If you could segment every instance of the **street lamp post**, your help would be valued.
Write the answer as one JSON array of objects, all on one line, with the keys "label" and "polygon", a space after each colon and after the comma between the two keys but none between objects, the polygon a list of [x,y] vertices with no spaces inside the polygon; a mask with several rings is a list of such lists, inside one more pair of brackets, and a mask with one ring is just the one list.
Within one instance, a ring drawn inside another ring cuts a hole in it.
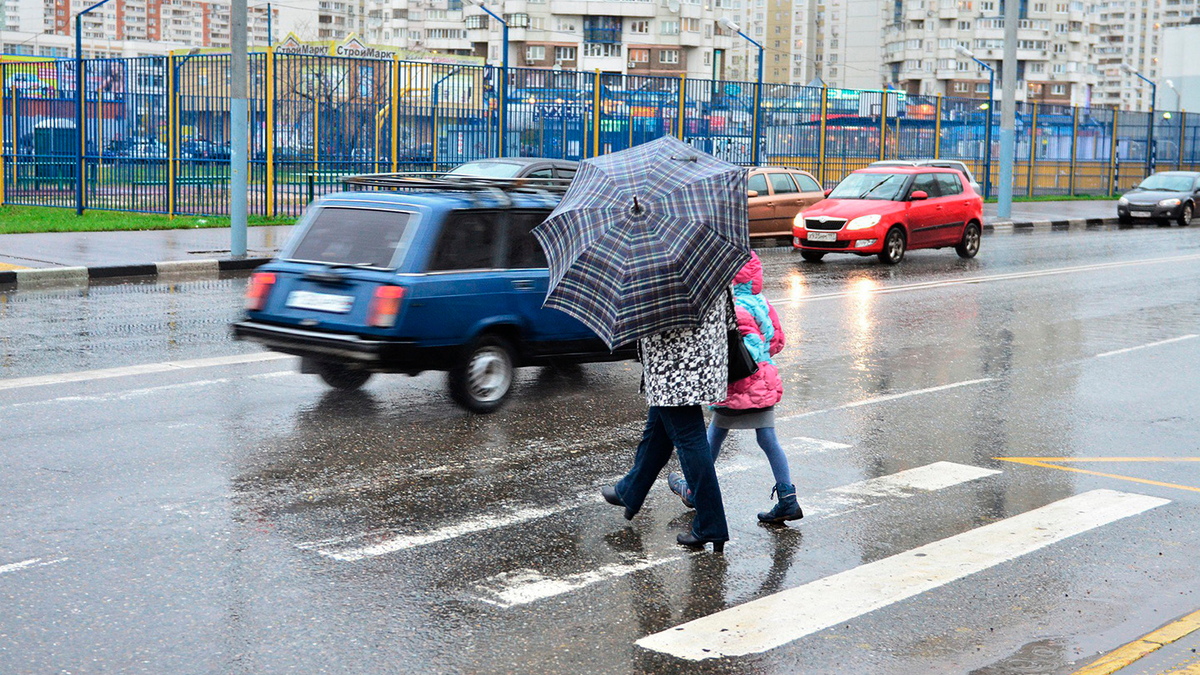
[{"label": "street lamp post", "polygon": [[1182,109],[1181,92],[1176,88],[1172,80],[1168,79],[1164,82],[1176,95],[1176,111],[1181,113]]},{"label": "street lamp post", "polygon": [[988,102],[986,106],[987,116],[987,125],[985,131],[985,155],[984,184],[985,200],[991,197],[992,132],[992,110],[994,103],[995,70],[992,66],[975,57],[974,53],[959,43],[955,50],[960,54],[971,59],[980,66],[988,70],[989,74]]},{"label": "street lamp post", "polygon": [[754,111],[752,131],[753,135],[752,142],[752,164],[758,166],[760,162],[760,149],[759,144],[761,112],[761,101],[764,78],[764,49],[763,45],[751,38],[740,30],[739,26],[728,17],[724,17],[719,20],[719,24],[725,29],[731,32],[735,32],[758,48],[758,68],[754,102]]},{"label": "street lamp post", "polygon": [[76,154],[76,209],[77,215],[83,215],[85,194],[84,183],[85,162],[84,149],[86,135],[84,126],[85,122],[85,105],[84,69],[82,57],[82,17],[110,0],[101,0],[78,13],[75,18],[76,56],[76,129],[77,133]]},{"label": "street lamp post", "polygon": [[1150,108],[1150,112],[1148,120],[1147,141],[1146,175],[1150,175],[1154,173],[1156,163],[1154,137],[1154,120],[1156,109],[1156,98],[1157,86],[1155,82],[1147,78],[1127,64],[1122,64],[1123,70],[1127,73],[1135,76],[1151,86]]},{"label": "street lamp post", "polygon": [[498,148],[499,156],[505,156],[505,137],[504,129],[506,121],[506,111],[509,59],[509,23],[489,9],[483,4],[483,0],[469,0],[502,25],[502,51],[501,82],[498,91],[499,106],[498,141]]}]

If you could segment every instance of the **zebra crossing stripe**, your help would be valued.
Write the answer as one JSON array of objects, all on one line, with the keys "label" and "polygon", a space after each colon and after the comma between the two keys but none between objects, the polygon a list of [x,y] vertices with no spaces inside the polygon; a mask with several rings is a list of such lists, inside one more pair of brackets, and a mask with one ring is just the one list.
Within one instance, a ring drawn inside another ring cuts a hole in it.
[{"label": "zebra crossing stripe", "polygon": [[1103,489],[1087,492],[954,536],[794,588],[755,600],[637,640],[640,647],[692,661],[761,653],[1035,551],[1068,538],[1169,503],[1166,499]]}]

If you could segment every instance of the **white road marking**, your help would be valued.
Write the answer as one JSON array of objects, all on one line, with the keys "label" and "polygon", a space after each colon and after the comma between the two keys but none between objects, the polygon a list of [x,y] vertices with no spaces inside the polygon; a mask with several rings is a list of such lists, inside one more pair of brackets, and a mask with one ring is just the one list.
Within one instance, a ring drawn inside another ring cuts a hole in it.
[{"label": "white road marking", "polygon": [[564,594],[607,580],[624,576],[682,559],[688,554],[644,559],[628,563],[617,563],[605,565],[596,569],[560,577],[548,577],[532,569],[523,569],[505,573],[488,578],[476,587],[485,595],[479,600],[504,608],[527,604]]},{"label": "white road marking", "polygon": [[934,393],[969,386],[991,382],[993,378],[981,378],[893,394],[883,395],[844,404],[828,408],[811,411],[780,417],[777,421],[789,421],[836,411],[881,403],[919,395]]},{"label": "white road marking", "polygon": [[[134,389],[120,390],[100,394],[67,396],[41,400],[22,402],[5,405],[0,405],[0,410],[63,403],[95,402],[124,401],[148,395],[172,390],[185,389],[228,383],[233,378],[220,378],[208,380],[197,380],[166,385]],[[281,371],[247,376],[240,379],[273,379],[278,377],[296,375],[295,371]]]},{"label": "white road marking", "polygon": [[1032,271],[979,276],[870,288],[855,289],[814,295],[795,299],[785,298],[770,298],[771,303],[782,306],[794,306],[802,303],[868,295],[881,295],[941,288],[954,286],[1036,278],[1133,266],[1194,261],[1200,259],[1200,253],[1187,255],[1091,264]]},{"label": "white road marking", "polygon": [[1133,347],[1115,350],[1095,355],[1095,358],[1104,358],[1127,353],[1140,350],[1183,341],[1200,337],[1195,334],[1189,334],[1178,337],[1159,341]]},{"label": "white road marking", "polygon": [[[923,492],[932,492],[1000,473],[1000,471],[943,461],[831,489],[804,499],[802,505],[806,512],[806,521],[842,515],[868,507],[882,498],[907,498]],[[503,573],[481,580],[476,586],[482,601],[505,608],[527,604],[575,591],[598,583],[630,574],[666,563],[686,559],[687,554],[643,559],[605,565],[594,570],[551,577],[531,568]]]},{"label": "white road marking", "polygon": [[1169,503],[1166,499],[1109,490],[1094,490],[819,580],[734,607],[637,640],[638,646],[693,661],[764,652],[1008,561],[1085,532]]},{"label": "white road marking", "polygon": [[274,361],[298,358],[293,356],[269,352],[252,354],[154,363],[115,368],[84,371],[20,378],[0,379],[0,391],[30,387],[82,382],[130,376],[161,373],[182,370]]},{"label": "white road marking", "polygon": [[[524,505],[512,506],[498,514],[483,516],[421,533],[411,534],[399,534],[389,529],[378,529],[365,533],[294,544],[300,550],[314,550],[324,556],[340,561],[351,562],[450,540],[469,534],[518,525],[563,513],[583,506],[603,502],[602,498],[596,491],[600,485],[613,485],[621,476],[599,480],[593,489],[572,499],[549,506]],[[717,465],[717,475],[721,477],[747,471],[759,466],[755,462],[739,459]],[[375,540],[372,544],[362,545],[362,540]],[[358,542],[354,547],[346,545]],[[666,483],[661,478],[658,483]]]},{"label": "white road marking", "polygon": [[810,454],[816,452],[820,452],[851,449],[852,445],[827,440],[801,436],[791,437],[791,441],[800,444],[800,454]]},{"label": "white road marking", "polygon": [[14,563],[4,565],[0,565],[0,574],[4,574],[17,571],[28,568],[46,566],[51,565],[68,560],[67,557],[44,561],[40,558],[36,558]]}]

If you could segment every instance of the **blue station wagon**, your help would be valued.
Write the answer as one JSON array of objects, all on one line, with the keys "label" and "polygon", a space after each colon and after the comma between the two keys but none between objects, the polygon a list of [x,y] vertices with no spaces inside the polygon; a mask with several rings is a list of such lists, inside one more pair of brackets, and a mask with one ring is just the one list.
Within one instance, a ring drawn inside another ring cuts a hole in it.
[{"label": "blue station wagon", "polygon": [[233,325],[235,338],[255,341],[273,350],[302,356],[301,372],[318,374],[330,387],[356,390],[376,372],[416,374],[428,370],[448,371],[449,392],[458,403],[475,412],[490,412],[500,406],[510,392],[516,367],[628,359],[634,356],[632,349],[610,351],[589,328],[560,311],[542,308],[548,285],[547,262],[531,231],[549,215],[559,196],[540,190],[510,190],[486,187],[433,190],[342,192],[325,196],[310,205],[279,257],[255,271],[247,288],[245,319]]}]

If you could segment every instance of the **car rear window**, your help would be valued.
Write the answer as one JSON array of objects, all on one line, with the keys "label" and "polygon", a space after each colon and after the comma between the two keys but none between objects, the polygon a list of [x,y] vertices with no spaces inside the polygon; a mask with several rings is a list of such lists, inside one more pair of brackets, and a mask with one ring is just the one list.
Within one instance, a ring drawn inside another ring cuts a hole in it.
[{"label": "car rear window", "polygon": [[412,217],[410,213],[378,209],[333,207],[319,209],[290,257],[295,260],[385,268],[392,268],[406,241],[405,237]]},{"label": "car rear window", "polygon": [[793,174],[793,178],[797,181],[802,192],[821,192],[822,190],[821,186],[816,181],[816,180],[804,174]]},{"label": "car rear window", "polygon": [[797,192],[796,185],[789,174],[780,172],[769,174],[771,184],[775,194],[793,193]]},{"label": "car rear window", "polygon": [[509,239],[508,266],[514,269],[524,269],[547,268],[548,264],[543,249],[532,234],[532,230],[543,222],[551,211],[539,211],[525,212],[515,211],[511,213]]},{"label": "car rear window", "polygon": [[936,175],[940,190],[941,196],[952,196],[961,194],[963,190],[959,177],[957,175],[946,173],[940,173]]},{"label": "car rear window", "polygon": [[499,213],[492,211],[456,211],[449,215],[444,224],[428,271],[445,271],[491,269],[495,266],[496,246],[499,240],[499,233],[502,220]]},{"label": "car rear window", "polygon": [[510,178],[517,177],[524,165],[515,163],[490,161],[488,162],[472,162],[461,165],[451,170],[448,174],[474,177],[495,178]]}]

